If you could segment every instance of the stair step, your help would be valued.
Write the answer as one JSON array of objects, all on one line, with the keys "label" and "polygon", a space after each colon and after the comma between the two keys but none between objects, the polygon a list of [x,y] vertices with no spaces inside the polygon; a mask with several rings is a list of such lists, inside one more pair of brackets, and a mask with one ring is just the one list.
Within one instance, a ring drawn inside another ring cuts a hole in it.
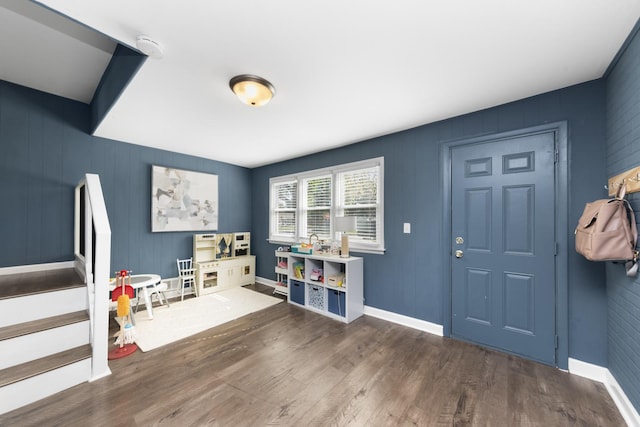
[{"label": "stair step", "polygon": [[0,371],[0,387],[3,387],[60,368],[91,357],[92,353],[91,345],[87,344],[82,346],[77,347],[45,357],[5,369]]},{"label": "stair step", "polygon": [[88,288],[85,286],[33,294],[12,298],[0,298],[0,328],[8,327],[14,325],[66,314],[71,312],[84,311],[88,311]]},{"label": "stair step", "polygon": [[10,298],[36,294],[53,291],[73,288],[85,286],[83,279],[74,268],[67,268],[63,269],[59,269],[21,273],[0,275],[0,299]]},{"label": "stair step", "polygon": [[0,341],[34,333],[89,320],[89,314],[84,310],[27,322],[4,327],[0,329]]}]

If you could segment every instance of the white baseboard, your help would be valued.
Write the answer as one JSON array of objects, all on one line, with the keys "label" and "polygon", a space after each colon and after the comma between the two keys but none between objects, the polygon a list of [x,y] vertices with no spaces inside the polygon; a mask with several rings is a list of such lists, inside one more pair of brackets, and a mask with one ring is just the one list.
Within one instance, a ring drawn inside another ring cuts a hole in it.
[{"label": "white baseboard", "polygon": [[41,271],[58,269],[75,268],[75,261],[66,261],[64,262],[48,263],[44,264],[26,265],[7,267],[0,268],[0,275],[17,274]]},{"label": "white baseboard", "polygon": [[604,367],[579,360],[578,359],[568,358],[568,371],[572,374],[587,378],[596,381],[604,383],[606,382],[607,375],[608,373],[608,369]]},{"label": "white baseboard", "polygon": [[[441,325],[418,319],[413,318],[388,311],[383,310],[368,306],[364,306],[364,314],[394,323],[420,330],[429,333],[440,336],[443,336],[443,326]],[[270,286],[275,288],[277,286],[275,281],[265,278],[256,276],[256,282],[265,285]]]},{"label": "white baseboard", "polygon": [[439,336],[443,336],[443,326],[441,325],[418,319],[383,310],[368,306],[364,306],[364,314],[394,323],[420,330],[432,334]]},{"label": "white baseboard", "polygon": [[258,283],[272,287],[274,287],[276,286],[275,281],[265,278],[257,276],[255,278],[255,282]]},{"label": "white baseboard", "polygon": [[604,383],[610,395],[628,426],[636,427],[640,426],[640,416],[622,389],[613,375],[607,370],[606,380]]},{"label": "white baseboard", "polygon": [[640,416],[614,377],[607,368],[597,365],[575,359],[569,358],[569,373],[581,376],[604,384],[606,388],[628,426],[640,426]]}]

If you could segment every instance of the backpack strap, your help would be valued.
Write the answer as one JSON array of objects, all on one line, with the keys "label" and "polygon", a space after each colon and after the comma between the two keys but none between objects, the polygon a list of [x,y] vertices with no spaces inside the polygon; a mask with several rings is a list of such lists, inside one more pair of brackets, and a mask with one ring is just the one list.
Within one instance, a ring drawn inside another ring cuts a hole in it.
[{"label": "backpack strap", "polygon": [[634,261],[629,261],[625,263],[626,273],[627,277],[636,277],[638,269],[638,263]]},{"label": "backpack strap", "polygon": [[625,196],[627,191],[626,184],[623,179],[623,182],[620,184],[619,185],[618,189],[615,195],[615,199],[622,200],[623,200]]},{"label": "backpack strap", "polygon": [[[638,265],[639,251],[636,249],[638,233],[637,232],[637,225],[635,219],[635,215],[629,203],[626,199],[623,199],[626,210],[628,215],[631,228],[632,238],[631,244],[632,244],[634,250],[633,251],[634,254],[633,259],[625,263],[626,273],[627,277],[635,277],[638,271]],[[626,186],[622,185],[624,186],[626,190]]]}]

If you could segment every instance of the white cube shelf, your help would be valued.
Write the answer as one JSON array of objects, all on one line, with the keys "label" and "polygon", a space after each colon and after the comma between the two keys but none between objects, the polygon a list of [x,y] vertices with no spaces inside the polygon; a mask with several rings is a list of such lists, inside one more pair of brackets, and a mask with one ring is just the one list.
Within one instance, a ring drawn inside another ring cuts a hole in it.
[{"label": "white cube shelf", "polygon": [[341,257],[307,254],[289,253],[287,262],[288,268],[288,281],[289,285],[288,302],[343,322],[348,323],[361,316],[364,309],[363,286],[363,258],[357,257],[339,258]]}]

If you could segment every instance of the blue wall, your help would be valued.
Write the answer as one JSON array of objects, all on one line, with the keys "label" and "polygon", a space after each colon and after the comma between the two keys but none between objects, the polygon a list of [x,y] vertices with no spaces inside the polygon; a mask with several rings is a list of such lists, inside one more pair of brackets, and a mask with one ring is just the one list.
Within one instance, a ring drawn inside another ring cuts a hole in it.
[{"label": "blue wall", "polygon": [[[346,147],[254,169],[253,178],[252,249],[257,255],[257,275],[274,280],[274,245],[268,243],[269,178],[276,176],[379,156],[385,156],[385,242],[387,251],[384,255],[356,254],[364,257],[365,305],[436,323],[443,324],[444,277],[443,270],[448,254],[439,245],[443,231],[441,213],[442,188],[439,149],[442,142],[520,129],[552,122],[567,120],[569,136],[569,233],[560,246],[569,250],[569,356],[606,367],[607,314],[604,266],[588,262],[574,252],[573,230],[586,201],[603,197],[603,186],[606,182],[604,158],[605,152],[604,81],[598,80],[471,114],[354,144]],[[403,222],[411,222],[412,234],[402,234]]]},{"label": "blue wall", "polygon": [[[613,176],[640,165],[640,35],[636,32],[631,36],[624,52],[611,68],[607,77],[607,96],[606,100],[607,122],[607,176]],[[640,410],[640,275],[634,279],[627,278],[621,265],[608,263],[606,271],[609,316],[608,321],[608,351],[609,369],[636,408]],[[640,192],[628,196],[636,215],[636,219],[640,217]]]},{"label": "blue wall", "polygon": [[[551,122],[567,120],[569,132],[570,208],[568,222],[572,230],[586,201],[604,196],[603,187],[605,181],[605,83],[598,80],[482,111],[317,154],[252,170],[204,159],[93,137],[88,134],[92,115],[89,106],[0,81],[0,176],[5,194],[0,216],[5,244],[0,247],[0,267],[72,260],[72,237],[73,188],[85,172],[99,173],[102,180],[113,233],[112,269],[130,268],[137,272],[157,272],[166,277],[175,276],[175,258],[191,254],[191,233],[150,233],[150,167],[155,164],[219,174],[220,213],[220,231],[252,231],[252,252],[257,254],[257,275],[274,279],[274,245],[268,244],[268,183],[269,177],[380,156],[385,156],[385,203],[386,255],[365,255],[365,303],[370,306],[441,324],[444,320],[444,299],[443,266],[447,256],[439,246],[442,234],[439,146],[443,142],[525,128]],[[607,365],[607,300],[603,265],[586,261],[569,250],[569,356],[603,366]],[[412,223],[412,234],[402,234],[403,222]],[[561,246],[573,248],[573,238],[571,233]]]},{"label": "blue wall", "polygon": [[219,231],[251,231],[251,172],[247,169],[215,161],[94,137],[88,133],[91,120],[90,107],[84,104],[0,81],[0,180],[3,193],[0,217],[3,243],[0,247],[0,267],[46,263],[73,260],[73,201],[74,188],[85,173],[100,174],[112,231],[112,271],[127,268],[139,273],[154,272],[166,277],[175,277],[177,273],[175,261],[177,257],[187,257],[192,255],[192,233],[151,233],[151,165],[155,164],[202,172],[218,174],[219,183]]},{"label": "blue wall", "polygon": [[113,53],[109,64],[102,76],[99,84],[94,93],[93,98],[90,104],[91,116],[90,133],[94,134],[99,125],[109,112],[115,102],[121,95],[142,65],[148,57],[123,45],[118,44]]}]

